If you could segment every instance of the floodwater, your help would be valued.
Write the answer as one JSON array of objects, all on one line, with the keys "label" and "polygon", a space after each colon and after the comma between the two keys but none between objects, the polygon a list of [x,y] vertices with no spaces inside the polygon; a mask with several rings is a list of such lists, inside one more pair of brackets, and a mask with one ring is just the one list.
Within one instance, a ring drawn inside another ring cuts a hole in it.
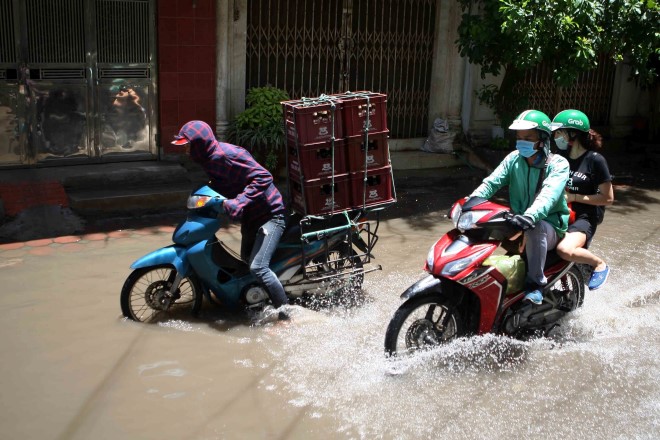
[{"label": "floodwater", "polygon": [[[35,255],[19,250],[0,252],[0,356],[0,437],[8,439],[115,439],[334,438],[338,439],[479,438],[622,438],[660,439],[660,239],[660,192],[617,187],[617,205],[609,209],[592,248],[613,267],[609,282],[599,291],[587,292],[583,308],[564,321],[557,338],[522,342],[490,335],[462,340],[405,361],[387,361],[383,355],[384,332],[402,291],[423,275],[421,270],[428,248],[449,226],[443,211],[424,208],[432,196],[421,189],[400,195],[419,204],[419,211],[381,221],[380,240],[374,252],[384,271],[367,274],[365,282],[366,303],[355,308],[314,311],[296,308],[292,322],[257,326],[224,317],[206,303],[201,320],[144,325],[125,321],[120,315],[119,293],[131,262],[153,249],[169,244],[169,234],[163,233],[61,245],[52,255]],[[236,242],[235,228],[220,236]]]}]

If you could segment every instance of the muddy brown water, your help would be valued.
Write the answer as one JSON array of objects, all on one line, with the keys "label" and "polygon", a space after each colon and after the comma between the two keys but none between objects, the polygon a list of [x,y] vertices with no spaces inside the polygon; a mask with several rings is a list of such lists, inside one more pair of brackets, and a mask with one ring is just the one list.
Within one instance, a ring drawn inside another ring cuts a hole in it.
[{"label": "muddy brown water", "polygon": [[[375,253],[384,270],[366,275],[366,303],[355,308],[314,311],[296,308],[291,324],[256,326],[220,315],[207,304],[201,319],[169,321],[154,326],[126,322],[119,314],[119,292],[133,260],[171,240],[167,233],[115,238],[58,248],[50,255],[35,255],[19,250],[0,252],[0,355],[0,437],[8,439],[138,439],[327,438],[346,439],[446,437],[455,438],[660,438],[660,276],[657,268],[660,261],[660,192],[618,187],[616,205],[610,209],[592,247],[614,268],[609,281],[600,291],[587,292],[583,308],[564,321],[558,338],[521,342],[490,335],[462,340],[404,362],[386,361],[383,355],[384,332],[402,291],[421,276],[427,250],[450,226],[443,216],[448,200],[434,205],[438,194],[420,187],[401,194],[403,216],[384,216]],[[237,244],[236,228],[221,231],[221,238]]]}]

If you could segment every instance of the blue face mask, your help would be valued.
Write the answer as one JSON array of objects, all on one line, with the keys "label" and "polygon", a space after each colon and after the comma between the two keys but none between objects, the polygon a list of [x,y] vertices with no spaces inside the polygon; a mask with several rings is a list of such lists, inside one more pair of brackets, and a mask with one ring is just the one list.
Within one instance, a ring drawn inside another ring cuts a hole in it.
[{"label": "blue face mask", "polygon": [[535,154],[538,151],[534,149],[535,143],[530,141],[521,140],[517,140],[516,144],[516,148],[523,157],[528,158]]},{"label": "blue face mask", "polygon": [[561,136],[559,137],[554,139],[556,145],[559,150],[567,150],[569,146],[569,145],[568,141],[563,137],[565,136]]}]

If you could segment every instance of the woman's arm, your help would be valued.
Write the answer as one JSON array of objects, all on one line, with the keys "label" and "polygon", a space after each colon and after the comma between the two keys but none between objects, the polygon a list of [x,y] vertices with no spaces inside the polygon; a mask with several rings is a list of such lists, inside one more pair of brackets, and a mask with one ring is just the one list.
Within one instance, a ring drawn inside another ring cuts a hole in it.
[{"label": "woman's arm", "polygon": [[595,194],[586,195],[571,193],[567,193],[567,202],[574,202],[597,206],[608,206],[613,204],[614,200],[614,196],[612,182],[608,181],[609,182],[604,182],[599,185],[599,193]]}]

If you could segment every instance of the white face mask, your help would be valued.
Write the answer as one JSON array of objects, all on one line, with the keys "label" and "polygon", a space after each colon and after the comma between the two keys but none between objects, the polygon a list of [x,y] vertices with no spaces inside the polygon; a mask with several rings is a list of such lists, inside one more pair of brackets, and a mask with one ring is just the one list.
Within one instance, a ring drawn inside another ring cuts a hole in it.
[{"label": "white face mask", "polygon": [[569,146],[569,144],[564,135],[560,133],[559,137],[555,137],[554,141],[557,146],[558,150],[567,150]]}]

